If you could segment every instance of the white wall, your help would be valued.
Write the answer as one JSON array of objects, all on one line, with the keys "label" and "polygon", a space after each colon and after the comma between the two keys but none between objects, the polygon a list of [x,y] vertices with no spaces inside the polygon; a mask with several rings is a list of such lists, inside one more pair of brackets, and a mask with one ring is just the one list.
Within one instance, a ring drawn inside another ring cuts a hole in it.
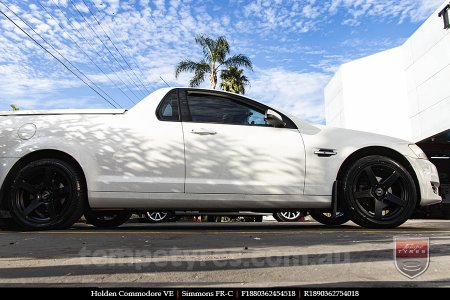
[{"label": "white wall", "polygon": [[417,142],[450,128],[450,30],[444,30],[442,19],[438,18],[437,13],[449,2],[445,1],[440,9],[429,18],[404,44],[399,47],[367,57],[342,65],[328,85],[325,90],[325,99],[326,121],[328,125],[372,132],[389,135]]}]

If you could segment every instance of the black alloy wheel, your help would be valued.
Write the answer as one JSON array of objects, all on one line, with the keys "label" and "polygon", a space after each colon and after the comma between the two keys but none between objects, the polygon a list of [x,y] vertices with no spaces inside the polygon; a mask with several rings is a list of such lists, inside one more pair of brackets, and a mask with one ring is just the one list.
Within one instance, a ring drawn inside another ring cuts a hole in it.
[{"label": "black alloy wheel", "polygon": [[413,213],[416,207],[417,199],[417,194],[414,181],[410,173],[401,164],[390,158],[382,156],[369,156],[360,159],[353,164],[347,171],[344,177],[344,188],[345,202],[349,216],[354,222],[364,227],[371,228],[393,228],[398,226],[405,222]]},{"label": "black alloy wheel", "polygon": [[10,212],[15,222],[22,228],[31,230],[46,229],[59,229],[68,228],[81,218],[86,201],[86,190],[83,177],[79,171],[70,164],[64,161],[56,159],[42,159],[27,164],[19,169],[13,181],[10,192],[9,206]]}]

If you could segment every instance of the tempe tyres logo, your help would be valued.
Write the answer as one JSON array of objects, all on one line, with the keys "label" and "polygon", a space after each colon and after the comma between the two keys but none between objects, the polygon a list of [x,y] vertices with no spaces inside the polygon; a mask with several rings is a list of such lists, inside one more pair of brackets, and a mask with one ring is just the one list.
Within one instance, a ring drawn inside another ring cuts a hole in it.
[{"label": "tempe tyres logo", "polygon": [[429,265],[429,238],[421,238],[399,237],[394,237],[394,255],[395,265],[398,271],[402,274],[411,279],[415,278],[424,273],[427,269]]}]

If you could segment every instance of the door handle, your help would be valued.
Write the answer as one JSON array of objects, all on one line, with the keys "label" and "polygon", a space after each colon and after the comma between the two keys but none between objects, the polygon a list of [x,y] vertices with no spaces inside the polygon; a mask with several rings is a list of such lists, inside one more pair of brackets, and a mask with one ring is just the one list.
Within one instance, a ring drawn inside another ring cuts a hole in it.
[{"label": "door handle", "polygon": [[204,129],[199,129],[201,130],[192,130],[191,132],[192,134],[203,135],[216,135],[217,133],[217,132]]}]

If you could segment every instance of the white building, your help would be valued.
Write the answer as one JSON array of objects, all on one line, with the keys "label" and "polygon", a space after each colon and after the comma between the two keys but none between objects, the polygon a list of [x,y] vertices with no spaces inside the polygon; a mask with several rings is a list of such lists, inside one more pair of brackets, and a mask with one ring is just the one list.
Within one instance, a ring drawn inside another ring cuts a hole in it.
[{"label": "white building", "polygon": [[450,176],[450,28],[444,28],[444,19],[448,20],[450,5],[447,0],[404,44],[398,47],[342,65],[325,89],[325,105],[327,125],[378,133],[398,137],[418,143],[438,167],[443,187],[442,191],[449,202]]}]

